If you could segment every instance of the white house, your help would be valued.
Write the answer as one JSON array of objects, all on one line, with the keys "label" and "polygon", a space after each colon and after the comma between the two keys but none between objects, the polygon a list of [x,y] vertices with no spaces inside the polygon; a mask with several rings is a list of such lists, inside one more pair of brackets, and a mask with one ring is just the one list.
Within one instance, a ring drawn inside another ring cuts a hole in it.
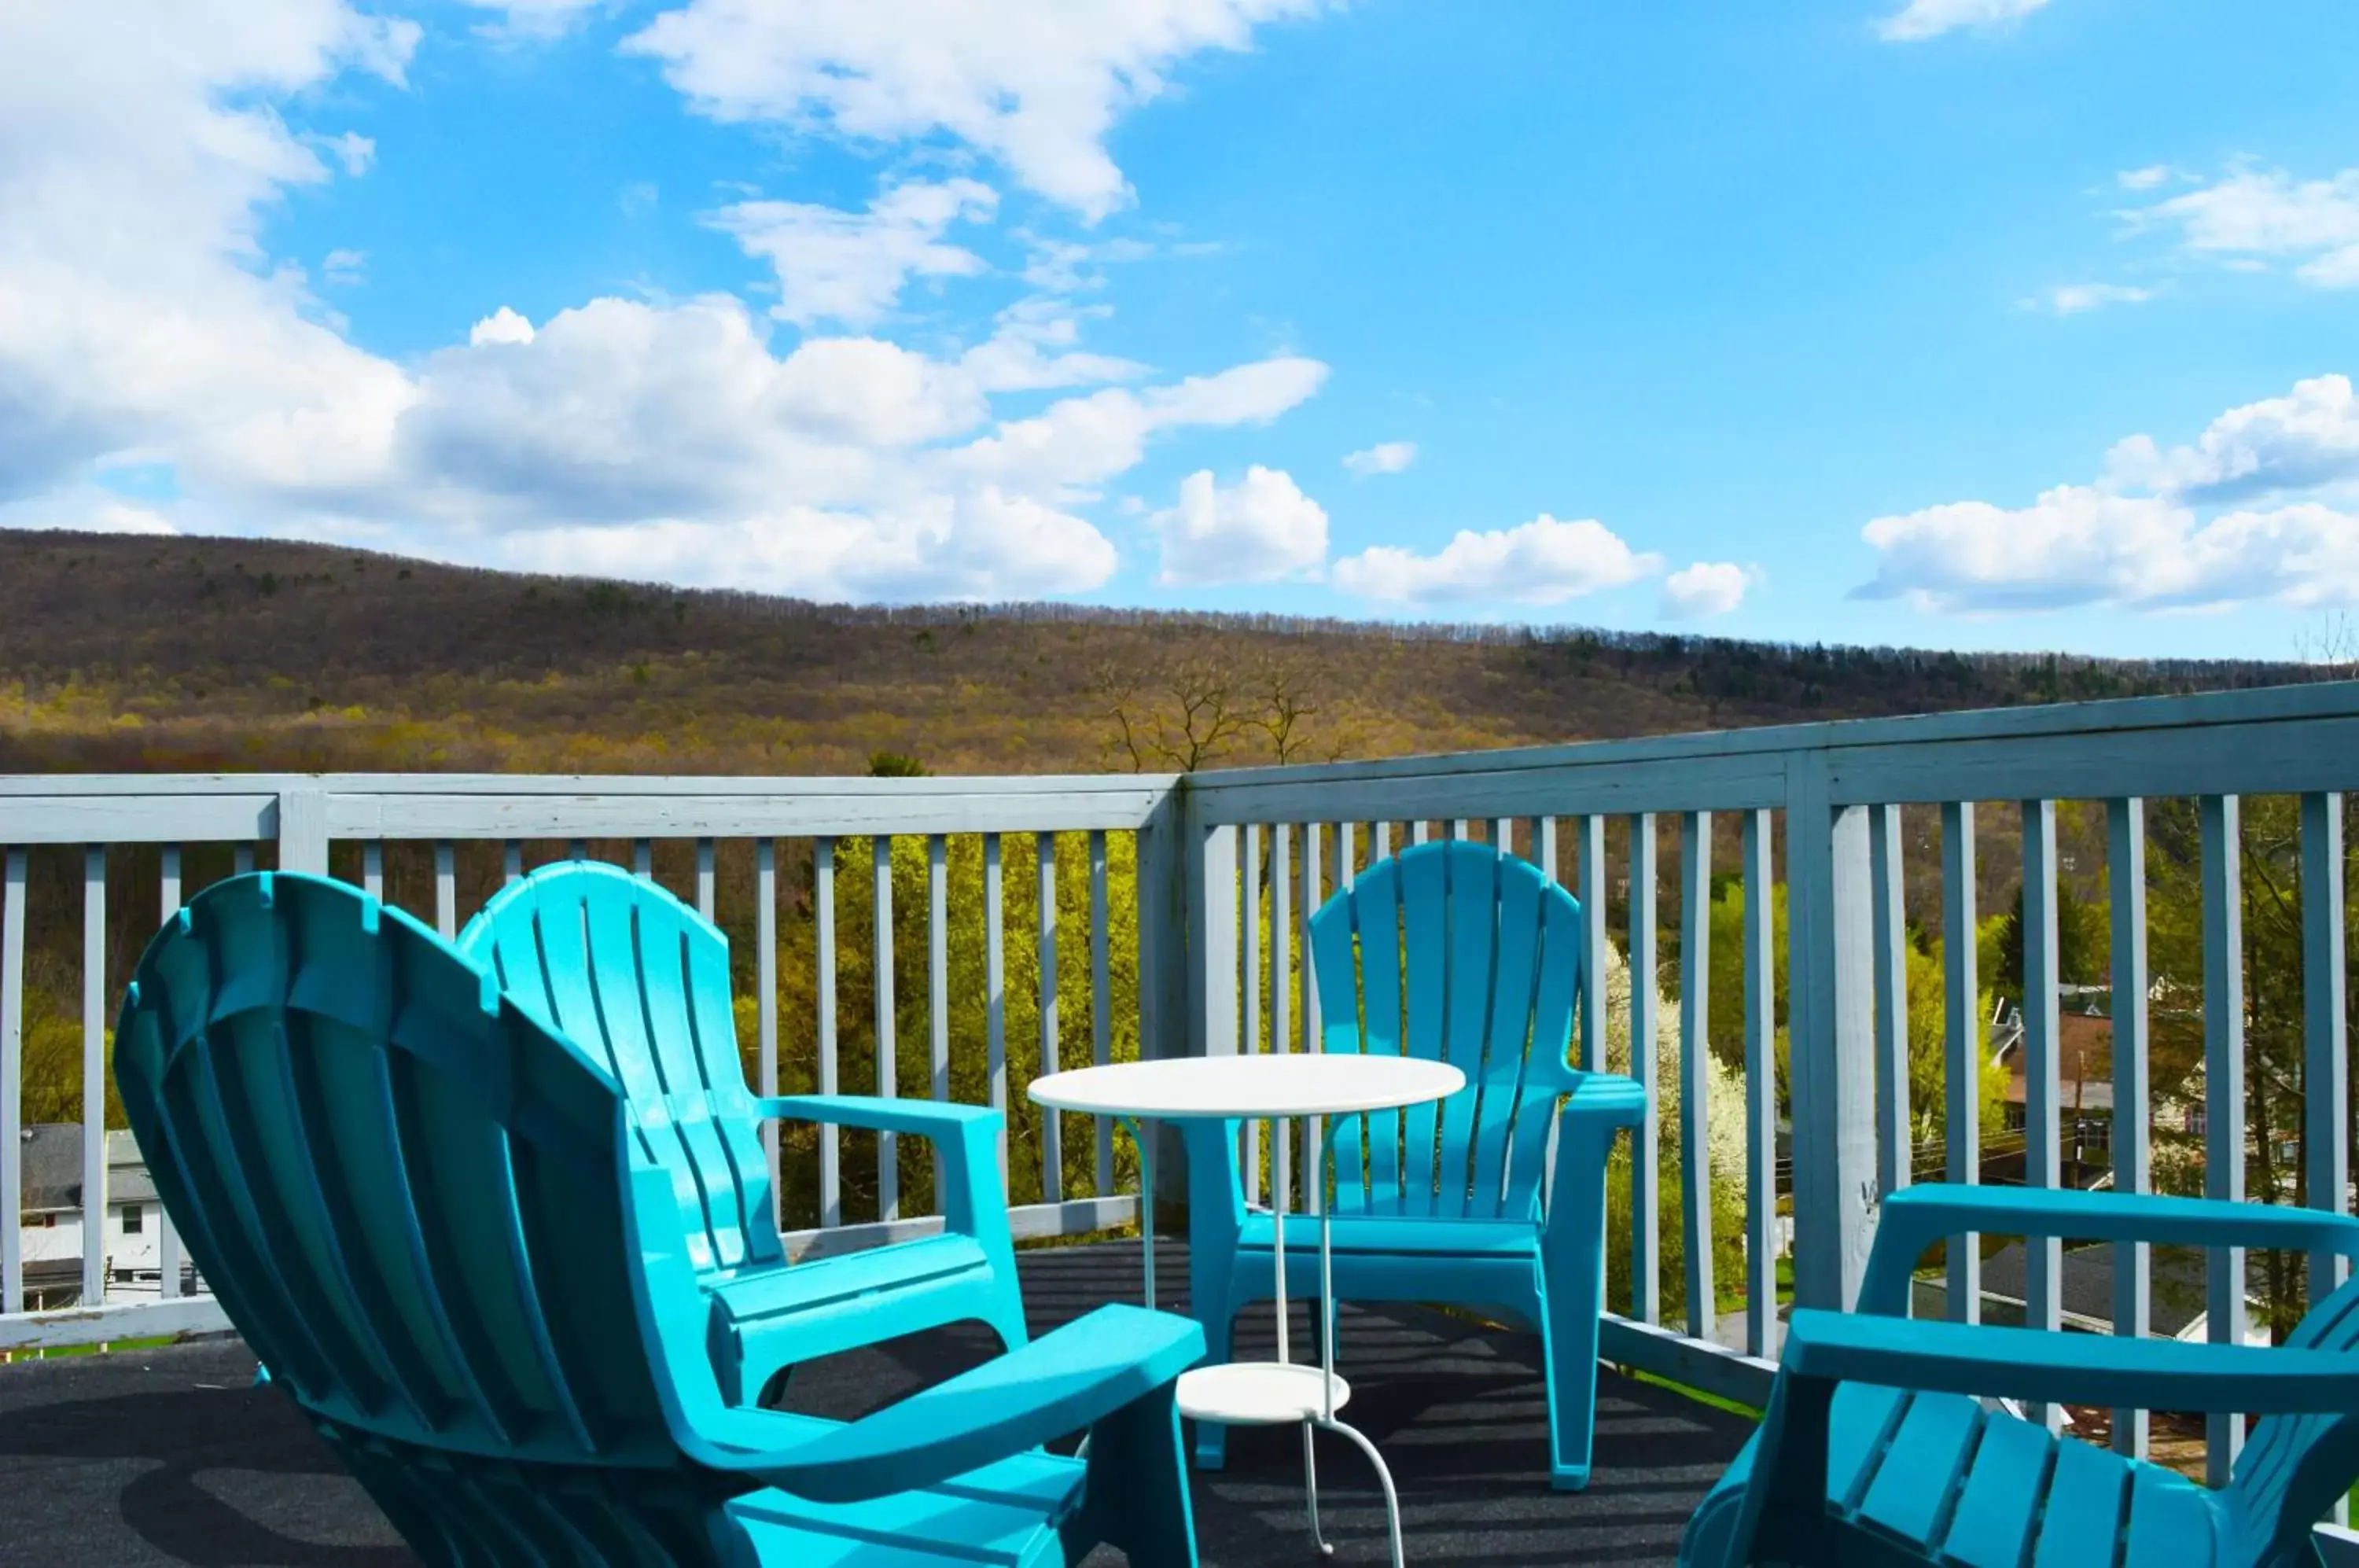
[{"label": "white house", "polygon": [[[82,1129],[78,1124],[39,1124],[23,1128],[18,1153],[22,1181],[21,1246],[27,1309],[39,1310],[74,1305],[81,1298],[82,1247]],[[104,1135],[107,1169],[104,1249],[110,1292],[160,1290],[162,1214],[157,1193],[131,1132],[113,1129]]]}]

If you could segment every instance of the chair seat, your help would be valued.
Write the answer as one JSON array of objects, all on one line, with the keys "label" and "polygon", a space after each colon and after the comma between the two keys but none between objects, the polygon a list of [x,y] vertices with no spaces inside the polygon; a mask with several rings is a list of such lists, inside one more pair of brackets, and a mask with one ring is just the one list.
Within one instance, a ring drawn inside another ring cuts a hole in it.
[{"label": "chair seat", "polygon": [[982,1246],[963,1235],[942,1235],[786,1265],[768,1265],[714,1281],[710,1287],[717,1312],[737,1325],[828,1309],[857,1305],[862,1298],[928,1285],[953,1284],[962,1276],[987,1273],[991,1263]]},{"label": "chair seat", "polygon": [[1832,1408],[1828,1466],[1830,1511],[1861,1530],[1937,1563],[1967,1568],[2099,1568],[2125,1562],[2142,1568],[2202,1568],[2218,1561],[2219,1547],[2234,1536],[2221,1496],[2171,1472],[1984,1409],[1972,1398],[1846,1384],[1837,1389]]},{"label": "chair seat", "polygon": [[[1536,1224],[1512,1220],[1428,1219],[1338,1214],[1332,1221],[1331,1248],[1337,1254],[1416,1255],[1440,1258],[1528,1258],[1538,1255],[1539,1230]],[[1248,1212],[1239,1234],[1239,1247],[1268,1252],[1274,1246],[1275,1222],[1267,1211]],[[1315,1257],[1319,1226],[1314,1215],[1288,1214],[1287,1222],[1287,1243],[1289,1256],[1299,1248]]]},{"label": "chair seat", "polygon": [[948,1563],[1027,1568],[1035,1563],[1064,1563],[1058,1533],[1080,1501],[1085,1467],[1082,1462],[1039,1452],[1013,1457],[919,1490],[847,1506],[815,1503],[772,1488],[729,1502],[728,1513],[756,1545],[757,1561],[818,1568],[856,1564],[863,1568],[907,1568]]}]

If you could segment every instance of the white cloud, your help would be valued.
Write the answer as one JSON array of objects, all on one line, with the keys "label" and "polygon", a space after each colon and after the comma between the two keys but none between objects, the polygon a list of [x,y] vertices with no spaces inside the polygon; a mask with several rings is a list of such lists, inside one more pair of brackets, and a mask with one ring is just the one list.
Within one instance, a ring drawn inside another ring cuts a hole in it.
[{"label": "white cloud", "polygon": [[131,501],[93,483],[85,482],[0,506],[0,528],[62,529],[106,533],[170,535],[179,531],[171,520],[160,510]]},{"label": "white cloud", "polygon": [[2103,604],[2152,611],[2269,602],[2299,607],[2359,601],[2359,407],[2348,377],[2331,375],[2299,383],[2288,395],[2233,408],[2214,419],[2193,443],[2166,449],[2147,434],[2127,438],[2110,452],[2100,484],[2053,487],[2022,508],[1967,500],[1873,519],[1863,535],[1879,556],[1876,576],[1858,593],[1870,597],[1902,596],[1928,609],[1989,612]]},{"label": "white cloud", "polygon": [[1669,575],[1664,582],[1658,613],[1667,619],[1686,619],[1727,615],[1740,606],[1749,588],[1760,579],[1759,570],[1735,563],[1699,561]]},{"label": "white cloud", "polygon": [[1633,551],[1623,539],[1594,519],[1561,521],[1545,514],[1510,530],[1461,531],[1436,555],[1420,555],[1400,547],[1378,546],[1336,561],[1332,579],[1343,591],[1363,598],[1427,604],[1484,601],[1547,604],[1625,584],[1661,571],[1661,556]]},{"label": "white cloud", "polygon": [[1328,517],[1317,502],[1302,493],[1288,473],[1253,464],[1240,483],[1223,488],[1210,470],[1198,471],[1181,482],[1177,506],[1152,518],[1161,540],[1160,581],[1169,584],[1202,584],[1267,582],[1316,571],[1326,560]]},{"label": "white cloud", "polygon": [[987,220],[996,209],[996,193],[977,180],[955,179],[941,182],[907,181],[885,190],[861,213],[806,203],[774,201],[744,201],[707,215],[706,223],[735,238],[747,254],[768,261],[777,274],[781,298],[772,313],[800,327],[830,320],[856,329],[872,325],[892,310],[910,278],[973,276],[986,270],[984,261],[970,251],[941,242],[954,222]]},{"label": "white cloud", "polygon": [[2156,189],[2170,178],[2173,170],[2167,165],[2152,165],[2135,169],[2123,171],[2117,175],[2117,182],[2122,189],[2136,191],[2143,191]]},{"label": "white cloud", "polygon": [[535,330],[529,321],[508,306],[503,305],[492,315],[476,321],[470,331],[469,345],[479,347],[489,344],[528,344],[534,341]]},{"label": "white cloud", "polygon": [[1342,464],[1353,474],[1362,477],[1404,472],[1413,464],[1418,452],[1417,443],[1408,441],[1388,441],[1346,454]]},{"label": "white cloud", "polygon": [[338,0],[299,0],[262,7],[239,0],[126,0],[101,6],[0,5],[0,500],[41,491],[84,471],[95,458],[137,446],[177,444],[193,463],[282,461],[298,446],[312,468],[332,468],[403,386],[400,371],[356,350],[314,319],[298,275],[268,266],[258,243],[260,207],[288,188],[331,180],[332,167],[277,114],[274,103],[353,70],[398,81],[419,30],[413,23],[366,17]]},{"label": "white cloud", "polygon": [[1000,423],[994,433],[950,454],[948,461],[963,475],[1066,498],[1082,498],[1090,487],[1127,471],[1142,459],[1146,440],[1160,430],[1190,426],[1219,428],[1265,424],[1314,395],[1328,373],[1323,363],[1298,357],[1281,357],[1137,393],[1119,387],[1056,402],[1036,417]]},{"label": "white cloud", "polygon": [[[337,179],[347,144],[299,119],[336,114],[338,78],[364,71],[398,82],[417,28],[363,16],[338,0],[125,0],[96,8],[0,5],[0,526],[161,527],[348,539],[451,559],[701,582],[841,598],[1021,596],[1089,590],[1115,569],[1115,548],[1078,509],[1169,431],[1264,423],[1314,393],[1326,367],[1292,356],[1152,382],[1144,366],[1087,350],[1079,323],[1102,311],[1047,297],[1011,305],[984,342],[920,351],[865,336],[810,336],[787,350],[739,299],[596,299],[535,322],[502,302],[446,348],[398,365],[354,346],[288,262],[265,251],[262,215],[289,190]],[[92,476],[125,463],[152,467],[174,481],[175,498],[149,506],[106,494]],[[864,309],[849,265],[796,275],[812,311]],[[1092,387],[1012,419],[994,408],[995,393]]]},{"label": "white cloud", "polygon": [[2164,451],[2146,434],[2127,438],[2107,454],[2108,486],[2145,488],[2201,503],[2231,502],[2274,492],[2304,491],[2359,479],[2359,404],[2348,376],[2332,375],[2300,381],[2287,396],[2260,400],[2228,410],[2212,421],[2193,444]]},{"label": "white cloud", "polygon": [[2156,298],[2159,290],[2151,288],[2098,283],[2054,286],[2041,296],[2023,301],[2027,308],[2046,310],[2060,317],[2082,313],[2112,305],[2142,303]]},{"label": "white cloud", "polygon": [[2322,180],[2298,180],[2287,172],[2239,165],[2214,182],[2127,212],[2134,227],[2174,227],[2186,252],[2233,266],[2255,267],[2280,261],[2298,262],[2297,276],[2324,289],[2359,287],[2359,167]]},{"label": "white cloud", "polygon": [[1162,94],[1175,65],[1205,49],[1246,49],[1256,24],[1315,13],[1322,0],[1125,0],[1123,4],[1076,5],[1068,0],[693,0],[658,17],[625,47],[658,60],[667,77],[702,113],[723,121],[769,121],[828,130],[860,142],[889,142],[948,133],[1004,165],[1021,184],[1094,221],[1127,202],[1130,190],[1103,143],[1120,112]]},{"label": "white cloud", "polygon": [[1887,41],[1917,41],[1932,38],[1960,28],[1993,29],[2017,20],[2045,6],[2049,0],[1910,0],[1902,9],[1877,21],[1877,35]]},{"label": "white cloud", "polygon": [[328,253],[322,259],[321,269],[324,278],[330,283],[343,286],[356,285],[365,280],[365,252],[353,249],[337,249]]},{"label": "white cloud", "polygon": [[991,339],[966,351],[959,363],[985,392],[1047,390],[1136,379],[1147,374],[1147,366],[1132,361],[1078,349],[1081,317],[1102,310],[1083,311],[1053,296],[1035,296],[1020,300],[1000,312]]},{"label": "white cloud", "polygon": [[2301,606],[2359,602],[2359,517],[2314,502],[2262,512],[2237,511],[2200,525],[2192,509],[2160,496],[2123,496],[2088,486],[2059,486],[2027,507],[2008,510],[1979,502],[1957,503],[1870,521],[1864,536],[1882,555],[1876,578],[1860,592],[1869,597],[1905,596],[1926,609],[2003,612],[2104,604],[2140,609],[2195,608],[2265,601]]}]

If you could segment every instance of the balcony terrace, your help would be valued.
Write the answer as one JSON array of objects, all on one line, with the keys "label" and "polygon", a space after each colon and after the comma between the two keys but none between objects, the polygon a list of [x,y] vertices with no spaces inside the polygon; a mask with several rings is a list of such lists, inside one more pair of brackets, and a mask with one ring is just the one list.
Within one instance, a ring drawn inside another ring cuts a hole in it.
[{"label": "balcony terrace", "polygon": [[[1034,1072],[1131,1056],[1315,1050],[1321,1006],[1299,961],[1309,910],[1376,855],[1438,834],[1479,837],[1531,858],[1596,910],[1575,1051],[1645,1082],[1662,1105],[1619,1174],[1595,1483],[1578,1496],[1546,1490],[1536,1340],[1435,1311],[1346,1312],[1339,1341],[1357,1413],[1399,1478],[1412,1562],[1668,1563],[1684,1516],[1743,1440],[1745,1421],[1665,1384],[1756,1407],[1769,1388],[1785,1305],[1845,1306],[1856,1291],[1881,1195],[1913,1180],[1979,1180],[1999,1096],[1984,1092],[1985,943],[1933,938],[1981,927],[2017,887],[2025,1125],[2008,1168],[2057,1185],[2077,1100],[2060,1078],[2060,1005],[2077,900],[2101,896],[2114,1108],[2187,1089],[2201,1102],[2200,1132],[2114,1118],[2102,1179],[2128,1191],[2172,1181],[2226,1198],[2350,1205],[2344,789],[2359,783],[2359,684],[2325,685],[1185,777],[858,779],[354,776],[54,777],[0,779],[0,1149],[16,1149],[36,1075],[67,1061],[86,1128],[101,1127],[107,1021],[137,943],[196,887],[239,867],[273,865],[350,877],[451,932],[503,879],[570,854],[617,859],[671,883],[734,935],[742,1047],[758,1086],[971,1098],[1008,1110],[1008,1200],[1019,1236],[1080,1241],[1136,1226],[1136,1160],[1102,1126],[1035,1112],[1023,1092]],[[234,1340],[0,1368],[0,1562],[402,1562],[392,1535],[276,1395],[254,1391]],[[931,1165],[918,1149],[835,1129],[773,1149],[795,1246],[835,1250],[935,1228]],[[160,1280],[136,1295],[112,1282],[103,1225],[89,1225],[79,1305],[27,1312],[23,1247],[15,1223],[0,1227],[0,1350],[222,1334],[229,1324],[162,1232]],[[1293,1562],[1305,1553],[1293,1434],[1263,1434],[1197,1486],[1207,1563]],[[792,1386],[789,1404],[850,1415],[951,1368],[976,1347],[945,1335],[862,1353]],[[1139,1291],[1136,1244],[1103,1241],[1027,1252],[1027,1301],[1042,1325]],[[2255,1299],[2237,1259],[2207,1270],[2206,1333],[2230,1339],[2336,1276],[2292,1259]],[[1321,1465],[1343,1559],[1381,1556],[1379,1512],[1353,1454],[1338,1448]],[[2138,1247],[2111,1268],[2116,1331],[2147,1331],[2162,1270]],[[2050,1242],[2027,1253],[2023,1320],[2061,1323],[2061,1256]],[[1950,1246],[1935,1299],[1975,1313],[1981,1247]],[[2157,1037],[2185,1035],[2201,1080],[2149,1083]],[[2242,1432],[2221,1421],[2195,1463],[2223,1476]],[[0,1215],[23,1209],[15,1159],[0,1160]],[[2111,1440],[2144,1452],[2149,1421],[2120,1411]],[[93,1213],[106,1199],[103,1158],[81,1188]]]}]

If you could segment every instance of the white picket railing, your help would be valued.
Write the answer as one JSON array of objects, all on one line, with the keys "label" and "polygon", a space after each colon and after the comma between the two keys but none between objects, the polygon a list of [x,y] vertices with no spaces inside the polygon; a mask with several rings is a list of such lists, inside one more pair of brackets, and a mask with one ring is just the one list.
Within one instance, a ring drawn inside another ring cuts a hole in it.
[{"label": "white picket railing", "polygon": [[[63,913],[28,907],[27,856],[81,854],[83,1122],[94,1136],[103,1102],[104,1030],[124,976],[108,973],[109,849],[159,844],[158,912],[178,905],[187,846],[228,844],[288,869],[346,867],[381,887],[390,844],[433,844],[432,919],[449,931],[462,919],[458,845],[496,841],[514,877],[530,844],[572,854],[629,844],[643,873],[658,843],[692,841],[696,902],[752,936],[761,1086],[777,1083],[783,1051],[826,1089],[900,1088],[887,857],[871,857],[877,1084],[837,1082],[835,848],[849,839],[921,839],[928,844],[927,1090],[950,1094],[947,845],[962,834],[982,837],[990,1099],[1008,1104],[1002,844],[1031,835],[1042,1067],[1080,1060],[1084,1018],[1058,1009],[1059,969],[1087,951],[1089,1060],[1107,1054],[1110,986],[1108,838],[1136,835],[1138,1040],[1147,1055],[1316,1049],[1319,1005],[1299,962],[1308,913],[1376,855],[1436,833],[1486,837],[1560,876],[1591,910],[1592,975],[1603,975],[1609,942],[1632,961],[1629,1039],[1656,1039],[1658,882],[1678,900],[1679,1161],[1661,1170],[1651,1119],[1632,1163],[1630,1269],[1605,1342],[1608,1356],[1752,1402],[1764,1397],[1777,1342],[1777,1263],[1790,1223],[1793,1301],[1838,1307],[1856,1291],[1881,1195],[1911,1180],[1906,870],[1937,879],[1941,929],[1968,931],[1977,917],[1977,825],[2020,822],[2025,896],[2026,1180],[2060,1181],[2058,801],[2101,801],[2107,824],[2114,1007],[2114,1181],[2129,1191],[2148,1185],[2148,1009],[2144,801],[2194,798],[2201,854],[2206,1181],[2214,1196],[2244,1196],[2245,1063],[2239,798],[2299,796],[2304,967],[2302,1160],[2315,1202],[2349,1202],[2342,790],[2359,785],[2359,682],[1386,760],[1160,777],[875,779],[332,776],[60,777],[0,779],[0,1149],[17,1141],[27,929]],[[1745,1306],[1741,1334],[1716,1322],[1709,1162],[1693,1158],[1707,1124],[1708,919],[1716,838],[1742,892]],[[110,1302],[101,1227],[87,1227],[83,1307],[25,1314],[16,1228],[0,1228],[0,1349],[220,1326],[210,1301],[176,1299],[170,1267],[158,1301]],[[1027,1135],[1041,1180],[1016,1222],[1030,1236],[1090,1231],[1133,1217],[1103,1128],[1093,1147],[1093,1192],[1067,1194],[1064,1128],[1052,1117]],[[1976,944],[1946,942],[1946,1179],[1975,1180]],[[779,1018],[780,844],[810,846],[815,1007],[810,1018]],[[891,1145],[880,1146],[874,1216],[846,1221],[838,1138],[820,1142],[815,1236],[844,1246],[937,1223],[904,1210]],[[1781,1214],[1771,916],[1776,887],[1787,901],[1790,1217]],[[1678,1182],[1684,1311],[1664,1323],[1656,1183]],[[2244,1261],[2222,1255],[2210,1268],[2211,1334],[2242,1333]],[[2029,1250],[2027,1320],[2060,1323],[2060,1256],[2052,1242]],[[2114,1323],[2143,1325],[2150,1293],[2142,1248],[2118,1271]],[[1975,1247],[1950,1247],[1945,1301],[1966,1316],[1980,1299]],[[715,865],[752,844],[751,921],[720,897]],[[1579,1013],[1578,1052],[1595,1065],[1607,1035],[1605,986],[1593,984]],[[1054,862],[1070,852],[1088,857],[1087,908],[1060,909]],[[0,1214],[18,1207],[16,1161],[0,1158]],[[1659,876],[1658,833],[1677,822],[1675,879]],[[2124,1411],[2114,1441],[2142,1450],[2145,1421]],[[2234,1455],[2234,1431],[2214,1430],[2214,1468]],[[1642,1079],[1656,1073],[1652,1049],[1631,1052]]]}]

